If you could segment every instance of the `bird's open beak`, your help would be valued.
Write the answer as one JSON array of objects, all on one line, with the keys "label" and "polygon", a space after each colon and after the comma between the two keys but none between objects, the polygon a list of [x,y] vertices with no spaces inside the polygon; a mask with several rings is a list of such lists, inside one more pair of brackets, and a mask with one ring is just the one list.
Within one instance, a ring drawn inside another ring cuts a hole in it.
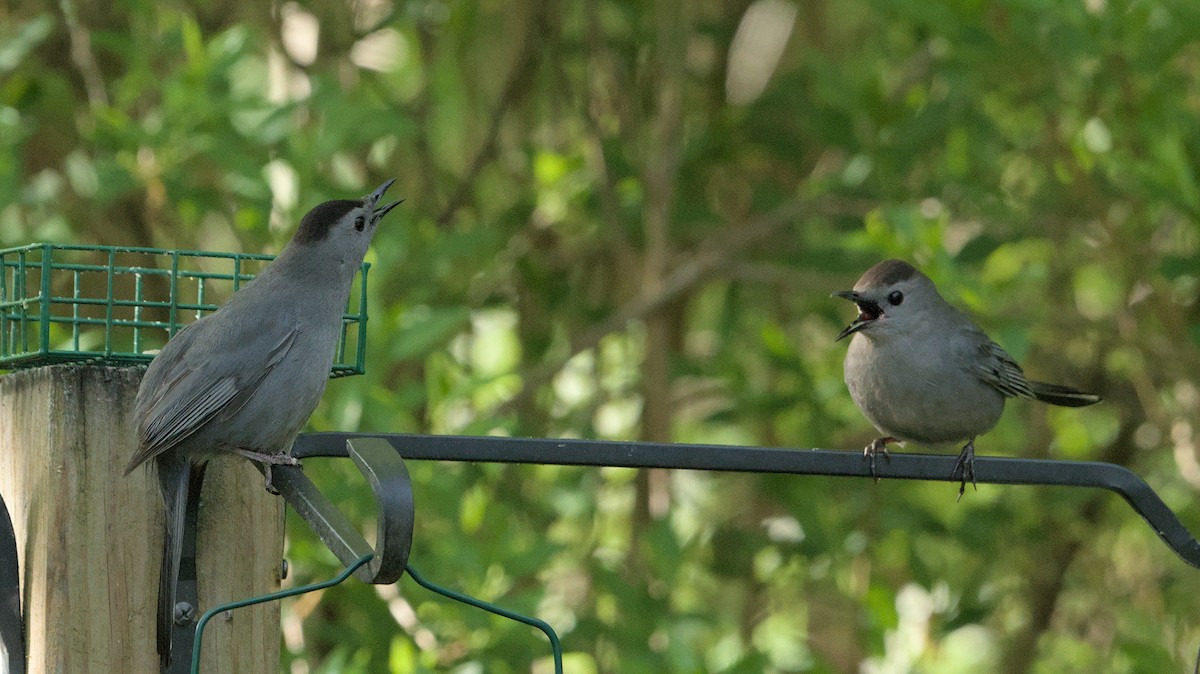
[{"label": "bird's open beak", "polygon": [[394,184],[395,180],[394,178],[387,181],[370,194],[364,197],[364,203],[369,204],[372,209],[372,220],[376,222],[383,218],[388,212],[400,204],[404,200],[398,200],[377,208],[376,207],[386,191]]},{"label": "bird's open beak", "polygon": [[831,294],[831,297],[837,297],[854,302],[858,307],[860,312],[857,318],[842,330],[835,339],[836,342],[865,328],[884,314],[877,303],[854,291],[839,291]]}]

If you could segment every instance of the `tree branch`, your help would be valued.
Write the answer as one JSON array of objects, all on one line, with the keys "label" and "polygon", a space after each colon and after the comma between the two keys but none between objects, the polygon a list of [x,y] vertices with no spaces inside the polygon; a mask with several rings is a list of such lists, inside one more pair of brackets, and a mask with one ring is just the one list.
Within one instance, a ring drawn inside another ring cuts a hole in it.
[{"label": "tree branch", "polygon": [[[1034,573],[1027,589],[1030,617],[1024,628],[1011,639],[1007,645],[1000,669],[1004,674],[1026,674],[1031,671],[1039,653],[1037,645],[1042,634],[1048,630],[1065,586],[1066,575],[1084,546],[1086,536],[1090,541],[1092,531],[1099,527],[1104,513],[1103,505],[1110,496],[1106,494],[1097,494],[1088,500],[1073,521],[1084,526],[1075,527],[1047,525],[1064,534],[1053,538],[1041,549],[1046,553],[1038,555],[1038,572]],[[1116,436],[1098,460],[1129,467],[1135,453],[1134,434],[1145,420],[1145,412],[1138,403],[1136,392],[1131,387],[1112,392],[1124,402],[1118,403],[1125,412]]]},{"label": "tree branch", "polygon": [[601,55],[607,52],[601,32],[598,3],[585,3],[585,14],[587,22],[587,36],[589,51],[588,66],[592,73],[584,87],[584,99],[586,108],[582,116],[585,121],[590,148],[588,158],[599,180],[598,193],[601,214],[609,231],[614,235],[620,236],[623,231],[620,220],[620,206],[609,162],[605,152],[603,131],[597,118],[599,105],[595,82],[600,79],[601,65]]},{"label": "tree branch", "polygon": [[722,274],[739,255],[778,232],[800,215],[808,213],[839,214],[864,214],[868,209],[868,205],[829,198],[800,197],[785,203],[748,225],[723,231],[704,244],[694,256],[679,264],[664,277],[657,291],[644,293],[618,309],[608,318],[572,339],[566,355],[541,363],[524,373],[522,391],[498,409],[499,414],[505,414],[523,404],[555,376],[565,363],[581,352],[595,347],[605,336],[623,330],[630,322],[644,319],[672,303],[679,301],[705,282]]},{"label": "tree branch", "polygon": [[70,55],[83,81],[85,90],[90,104],[94,106],[108,106],[108,98],[103,77],[91,46],[90,33],[80,20],[75,6],[71,0],[60,0],[60,5],[70,42]]},{"label": "tree branch", "polygon": [[484,140],[468,169],[459,182],[448,202],[434,220],[438,226],[447,226],[458,210],[469,201],[475,181],[482,170],[496,153],[498,136],[502,122],[509,110],[516,105],[525,93],[538,61],[537,34],[543,23],[540,4],[534,3],[523,37],[521,50],[504,86],[498,101],[491,113],[488,130]]}]

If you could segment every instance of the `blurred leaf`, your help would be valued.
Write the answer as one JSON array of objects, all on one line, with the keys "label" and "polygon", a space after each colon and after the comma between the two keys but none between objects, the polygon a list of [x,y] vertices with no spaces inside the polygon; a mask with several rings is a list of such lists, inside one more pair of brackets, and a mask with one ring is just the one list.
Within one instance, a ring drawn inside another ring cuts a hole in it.
[{"label": "blurred leaf", "polygon": [[6,74],[18,68],[28,53],[38,46],[49,36],[55,25],[54,19],[49,14],[41,14],[15,27],[7,26],[0,36],[0,73]]}]

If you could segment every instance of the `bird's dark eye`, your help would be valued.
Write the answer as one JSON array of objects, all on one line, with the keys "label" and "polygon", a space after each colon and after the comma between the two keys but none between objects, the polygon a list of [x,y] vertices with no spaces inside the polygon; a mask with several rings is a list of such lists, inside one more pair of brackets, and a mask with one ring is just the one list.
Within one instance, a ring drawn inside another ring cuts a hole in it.
[{"label": "bird's dark eye", "polygon": [[360,216],[356,217],[355,224],[355,229],[358,231],[362,231],[365,226],[365,221],[364,217],[360,215]]},{"label": "bird's dark eye", "polygon": [[902,292],[897,290],[890,293],[887,298],[890,304],[894,306],[899,305],[903,302],[904,296]]}]

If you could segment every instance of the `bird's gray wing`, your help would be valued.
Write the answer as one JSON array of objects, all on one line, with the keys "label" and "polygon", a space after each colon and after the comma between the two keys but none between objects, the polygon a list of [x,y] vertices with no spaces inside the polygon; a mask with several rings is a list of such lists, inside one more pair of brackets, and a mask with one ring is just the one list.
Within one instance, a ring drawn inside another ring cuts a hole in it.
[{"label": "bird's gray wing", "polygon": [[294,343],[299,330],[287,314],[240,322],[227,321],[219,312],[186,327],[172,339],[151,364],[139,392],[136,408],[139,419],[138,435],[139,447],[126,469],[126,475],[142,463],[170,449],[189,437],[222,412],[231,413],[243,406],[268,374],[286,355]]},{"label": "bird's gray wing", "polygon": [[974,367],[979,378],[1007,397],[1034,399],[1035,395],[1019,364],[1001,347],[980,332],[982,339],[978,346]]}]

